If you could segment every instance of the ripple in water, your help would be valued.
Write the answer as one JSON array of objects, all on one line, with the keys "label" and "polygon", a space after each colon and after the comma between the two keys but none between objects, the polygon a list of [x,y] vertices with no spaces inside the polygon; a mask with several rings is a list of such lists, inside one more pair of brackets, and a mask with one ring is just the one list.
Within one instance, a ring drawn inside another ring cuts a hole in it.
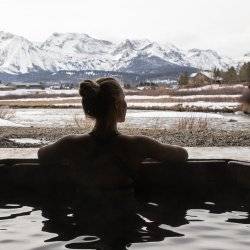
[{"label": "ripple in water", "polygon": [[134,249],[203,250],[248,250],[250,243],[250,232],[249,205],[247,199],[237,194],[202,198],[170,195],[158,196],[150,195],[150,197],[144,198],[131,195],[119,197],[116,192],[116,198],[110,196],[106,197],[74,197],[71,201],[49,200],[43,200],[36,197],[21,200],[14,198],[5,202],[1,200],[0,207],[0,249],[7,250],[17,249],[22,250],[33,249],[37,250],[44,249],[50,250],[69,249],[102,249],[106,250]]}]

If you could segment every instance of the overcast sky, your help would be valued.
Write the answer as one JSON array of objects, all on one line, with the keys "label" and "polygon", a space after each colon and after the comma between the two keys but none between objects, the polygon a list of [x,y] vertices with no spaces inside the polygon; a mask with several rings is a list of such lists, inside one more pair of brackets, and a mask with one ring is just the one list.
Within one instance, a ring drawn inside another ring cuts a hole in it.
[{"label": "overcast sky", "polygon": [[160,42],[170,42],[183,49],[196,48],[200,48],[205,49],[209,48],[214,49],[223,54],[234,57],[240,57],[245,53],[250,51],[250,0],[0,0],[0,30],[6,31],[23,36],[33,41],[43,41],[54,32],[73,32],[86,33],[96,38],[118,41],[125,38],[135,38],[139,39],[146,38]]}]

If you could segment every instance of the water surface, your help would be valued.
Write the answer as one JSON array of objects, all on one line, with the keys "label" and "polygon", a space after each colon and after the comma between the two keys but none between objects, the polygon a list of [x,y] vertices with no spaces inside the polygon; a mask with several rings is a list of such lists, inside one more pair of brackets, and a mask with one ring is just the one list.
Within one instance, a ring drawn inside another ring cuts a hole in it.
[{"label": "water surface", "polygon": [[224,249],[231,250],[248,250],[250,243],[250,233],[249,202],[248,197],[240,193],[229,191],[223,194],[200,196],[166,194],[137,195],[120,193],[92,197],[86,196],[77,197],[65,200],[36,197],[23,198],[15,197],[1,200],[0,205],[0,250],[11,250],[16,249],[20,250],[37,249],[49,250],[70,249],[103,249],[108,250],[131,249],[166,249],[177,250],[181,249],[192,250],[220,250]]}]

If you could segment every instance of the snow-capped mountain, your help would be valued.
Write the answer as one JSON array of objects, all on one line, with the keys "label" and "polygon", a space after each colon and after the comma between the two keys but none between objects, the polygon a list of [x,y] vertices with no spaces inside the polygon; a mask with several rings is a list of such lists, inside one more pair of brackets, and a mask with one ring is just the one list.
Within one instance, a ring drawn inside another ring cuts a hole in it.
[{"label": "snow-capped mountain", "polygon": [[191,49],[186,54],[186,58],[185,56],[186,61],[190,63],[190,67],[191,66],[195,67],[201,70],[208,70],[216,68],[223,69],[225,69],[235,64],[233,60],[231,58],[227,57],[223,57],[219,55],[216,51],[208,49],[209,50]]},{"label": "snow-capped mountain", "polygon": [[167,64],[175,64],[181,66],[186,66],[181,53],[178,48],[170,44],[159,45],[161,44],[147,40],[131,40],[127,39],[117,45],[111,55],[114,61],[114,69],[117,70],[131,71],[135,71],[135,67],[131,66],[137,64],[134,62],[139,61],[141,63],[145,62],[145,70],[148,68],[146,64],[151,61],[152,66],[163,66]]},{"label": "snow-capped mountain", "polygon": [[244,54],[243,58],[241,58],[240,62],[243,63],[250,62],[250,52],[245,54]]},{"label": "snow-capped mountain", "polygon": [[236,60],[237,64],[237,69],[241,69],[239,68],[245,63],[246,63],[250,62],[250,52],[246,53],[241,57]]},{"label": "snow-capped mountain", "polygon": [[86,34],[70,33],[54,33],[45,41],[41,43],[36,43],[19,36],[4,32],[0,32],[0,72],[3,72],[15,74],[32,72],[36,72],[40,70],[54,72],[62,70],[72,70],[76,71],[89,70],[112,71],[147,74],[148,73],[158,73],[189,68],[192,67],[200,69],[211,69],[215,67],[225,69],[234,62],[229,58],[220,56],[217,52],[210,50],[203,50],[193,49],[186,52],[179,49],[171,44],[162,44],[148,40],[131,40],[127,39],[118,43],[93,38]]},{"label": "snow-capped mountain", "polygon": [[44,69],[48,69],[52,70],[55,62],[53,58],[33,43],[24,38],[23,37],[4,32],[0,32],[0,72],[15,73],[25,73],[34,70]]},{"label": "snow-capped mountain", "polygon": [[108,57],[113,50],[113,44],[108,41],[95,39],[85,34],[69,33],[63,34],[59,33],[55,33],[48,38],[45,42],[41,44],[40,48],[48,54],[57,59],[57,63],[54,71],[63,70],[109,70],[113,68],[112,60]]}]

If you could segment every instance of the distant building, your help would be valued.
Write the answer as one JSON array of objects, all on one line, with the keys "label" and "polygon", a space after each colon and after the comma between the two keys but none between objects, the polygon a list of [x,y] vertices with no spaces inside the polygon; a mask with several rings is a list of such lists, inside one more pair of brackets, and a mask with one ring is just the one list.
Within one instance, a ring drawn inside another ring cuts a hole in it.
[{"label": "distant building", "polygon": [[142,82],[140,83],[136,86],[138,90],[153,89],[155,89],[159,87],[158,84],[157,84],[153,82]]},{"label": "distant building", "polygon": [[1,82],[0,83],[0,91],[4,91],[7,90],[5,91],[11,90],[15,90],[16,88],[12,86],[8,86],[7,83]]},{"label": "distant building", "polygon": [[203,84],[207,84],[220,83],[224,80],[222,78],[218,77],[215,78],[213,75],[213,72],[203,71],[204,72],[193,73],[190,75],[188,80],[188,84],[196,85]]},{"label": "distant building", "polygon": [[50,85],[50,89],[57,90],[59,90],[63,88],[62,85],[63,84],[55,84],[51,86]]},{"label": "distant building", "polygon": [[63,83],[65,84],[60,83],[62,84],[58,83],[56,84],[54,84],[49,87],[50,89],[57,90],[68,89],[72,89],[74,88],[74,84],[70,83]]},{"label": "distant building", "polygon": [[15,82],[9,82],[11,83],[7,83],[6,86],[12,89],[43,89],[45,88],[45,84],[41,83],[31,83]]}]

